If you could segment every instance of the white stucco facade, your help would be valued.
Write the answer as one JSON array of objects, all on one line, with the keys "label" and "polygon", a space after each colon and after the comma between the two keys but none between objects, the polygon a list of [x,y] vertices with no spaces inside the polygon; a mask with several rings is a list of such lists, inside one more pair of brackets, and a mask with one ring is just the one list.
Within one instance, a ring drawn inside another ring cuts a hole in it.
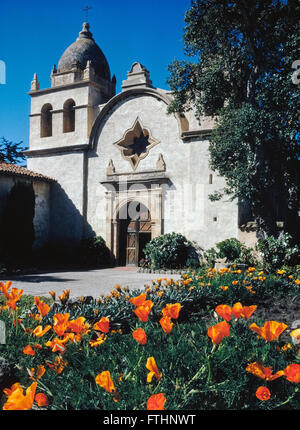
[{"label": "white stucco facade", "polygon": [[[151,83],[149,71],[139,63],[134,63],[122,85],[122,92],[115,95],[115,78],[110,79],[110,73],[107,64],[105,74],[96,71],[100,66],[80,56],[81,63],[76,62],[72,70],[66,70],[66,61],[51,73],[51,88],[40,90],[37,76],[33,80],[31,90],[30,143],[27,168],[55,179],[51,192],[51,233],[54,239],[78,242],[81,238],[93,235],[102,236],[118,260],[120,250],[120,209],[131,202],[139,202],[147,208],[150,215],[151,237],[170,232],[181,233],[205,249],[224,239],[234,237],[239,238],[238,206],[236,201],[225,201],[211,202],[208,196],[225,185],[224,180],[211,171],[209,165],[209,135],[214,123],[210,118],[202,118],[200,125],[191,111],[184,115],[166,113],[172,95]],[[69,99],[74,100],[75,120],[74,130],[64,133],[64,104]],[[51,135],[41,137],[43,107],[50,105]],[[80,34],[79,41],[92,38],[86,27]],[[74,54],[72,45],[63,56],[69,60]]]}]

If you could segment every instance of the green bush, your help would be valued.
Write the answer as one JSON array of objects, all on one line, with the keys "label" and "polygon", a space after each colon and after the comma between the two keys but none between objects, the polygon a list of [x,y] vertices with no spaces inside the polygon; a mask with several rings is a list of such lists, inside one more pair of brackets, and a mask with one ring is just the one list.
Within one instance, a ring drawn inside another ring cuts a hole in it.
[{"label": "green bush", "polygon": [[218,258],[225,258],[227,263],[231,263],[251,265],[255,265],[256,263],[255,259],[253,255],[253,250],[247,247],[241,242],[235,238],[231,238],[220,242],[215,245],[219,250],[218,254]]},{"label": "green bush", "polygon": [[145,257],[150,261],[150,266],[154,269],[177,269],[189,267],[199,267],[199,259],[195,248],[193,244],[185,238],[181,233],[174,233],[165,234],[151,240],[146,246],[144,250]]},{"label": "green bush", "polygon": [[104,267],[108,267],[112,265],[112,259],[110,251],[106,245],[105,240],[101,236],[92,237],[88,238],[82,240],[80,244],[79,251],[80,262],[87,266]]},{"label": "green bush", "polygon": [[265,270],[269,272],[273,272],[279,269],[283,266],[292,266],[299,262],[299,258],[300,250],[298,245],[294,244],[291,236],[287,233],[281,233],[278,238],[272,236],[265,238],[259,240],[256,246],[257,250],[261,253],[263,266]]}]

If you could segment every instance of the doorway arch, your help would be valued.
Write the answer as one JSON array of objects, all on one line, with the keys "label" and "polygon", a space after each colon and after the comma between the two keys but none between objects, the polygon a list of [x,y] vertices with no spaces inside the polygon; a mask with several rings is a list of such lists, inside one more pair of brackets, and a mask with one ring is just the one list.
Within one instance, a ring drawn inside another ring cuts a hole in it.
[{"label": "doorway arch", "polygon": [[146,244],[150,241],[152,236],[151,219],[151,215],[149,209],[142,203],[138,201],[130,201],[121,207],[118,214],[117,220],[119,228],[118,229],[118,264],[121,266],[137,266],[141,259],[145,258],[143,251]]}]

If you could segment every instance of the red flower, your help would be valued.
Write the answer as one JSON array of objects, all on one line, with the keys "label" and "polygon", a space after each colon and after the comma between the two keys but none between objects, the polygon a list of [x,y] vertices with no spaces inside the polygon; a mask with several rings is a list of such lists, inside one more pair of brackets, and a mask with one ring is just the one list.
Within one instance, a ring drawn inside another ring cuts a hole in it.
[{"label": "red flower", "polygon": [[260,400],[265,401],[270,399],[271,395],[271,394],[268,388],[263,386],[261,386],[257,389],[256,393],[256,397]]},{"label": "red flower", "polygon": [[160,394],[155,394],[149,397],[148,401],[147,402],[147,410],[164,410],[164,405],[166,401],[166,399],[163,393],[158,393]]}]

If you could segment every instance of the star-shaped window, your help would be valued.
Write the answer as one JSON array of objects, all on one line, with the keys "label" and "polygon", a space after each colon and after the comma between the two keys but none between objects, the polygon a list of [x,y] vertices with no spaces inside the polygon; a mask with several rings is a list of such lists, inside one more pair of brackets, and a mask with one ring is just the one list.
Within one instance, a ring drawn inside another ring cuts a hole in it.
[{"label": "star-shaped window", "polygon": [[133,169],[135,170],[141,160],[145,158],[149,152],[152,147],[159,143],[159,141],[153,138],[150,131],[143,126],[141,121],[138,117],[134,124],[130,129],[126,131],[121,139],[114,144],[119,148],[121,152],[123,157],[129,161]]}]

